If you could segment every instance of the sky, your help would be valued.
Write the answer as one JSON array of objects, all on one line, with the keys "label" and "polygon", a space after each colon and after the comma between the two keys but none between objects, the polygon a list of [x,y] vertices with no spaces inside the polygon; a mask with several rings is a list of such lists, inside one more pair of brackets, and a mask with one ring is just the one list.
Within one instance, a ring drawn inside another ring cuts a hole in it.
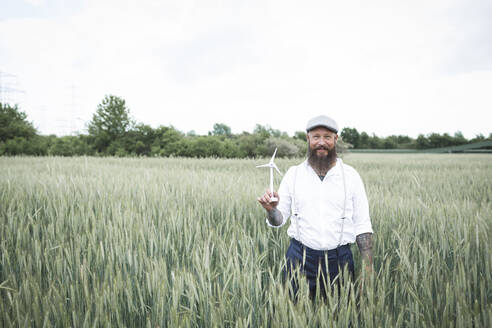
[{"label": "sky", "polygon": [[16,103],[42,134],[66,135],[84,131],[106,94],[124,98],[134,120],[154,127],[171,125],[183,132],[194,131],[198,134],[205,134],[213,129],[214,123],[224,123],[231,127],[233,133],[252,132],[256,124],[267,125],[290,134],[303,130],[311,117],[324,114],[336,119],[340,128],[351,127],[381,136],[401,134],[413,137],[433,132],[453,134],[460,130],[467,139],[480,134],[488,136],[492,131],[492,2],[488,0],[376,0],[372,1],[212,0],[126,0],[0,0],[0,101]]}]

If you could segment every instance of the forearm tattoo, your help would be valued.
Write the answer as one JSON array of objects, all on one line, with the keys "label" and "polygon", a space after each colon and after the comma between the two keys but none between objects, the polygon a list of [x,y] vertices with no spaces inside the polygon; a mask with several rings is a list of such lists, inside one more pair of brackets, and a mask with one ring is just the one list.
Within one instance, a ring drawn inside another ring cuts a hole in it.
[{"label": "forearm tattoo", "polygon": [[368,260],[369,262],[367,263],[372,264],[372,233],[364,233],[357,236],[356,239],[357,244],[363,260]]},{"label": "forearm tattoo", "polygon": [[270,224],[274,226],[278,226],[283,222],[283,218],[282,213],[276,208],[274,208],[270,211],[268,211],[268,219]]}]

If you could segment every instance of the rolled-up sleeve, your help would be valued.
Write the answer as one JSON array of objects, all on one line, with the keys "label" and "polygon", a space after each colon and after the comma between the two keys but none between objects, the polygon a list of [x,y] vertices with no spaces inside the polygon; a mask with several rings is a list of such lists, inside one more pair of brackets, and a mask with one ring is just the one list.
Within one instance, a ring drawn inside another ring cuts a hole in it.
[{"label": "rolled-up sleeve", "polygon": [[354,176],[353,186],[354,190],[353,199],[353,217],[352,217],[355,228],[355,232],[356,236],[365,233],[373,233],[373,231],[369,212],[369,208],[368,201],[363,182],[359,174],[354,171],[355,175]]},{"label": "rolled-up sleeve", "polygon": [[267,217],[266,221],[267,225],[274,228],[279,228],[283,226],[287,222],[290,217],[291,213],[291,201],[292,203],[291,194],[291,188],[292,188],[295,168],[291,167],[286,173],[283,178],[280,185],[277,193],[279,194],[279,203],[276,208],[281,212],[283,219],[282,223],[280,225],[276,226],[270,224]]}]

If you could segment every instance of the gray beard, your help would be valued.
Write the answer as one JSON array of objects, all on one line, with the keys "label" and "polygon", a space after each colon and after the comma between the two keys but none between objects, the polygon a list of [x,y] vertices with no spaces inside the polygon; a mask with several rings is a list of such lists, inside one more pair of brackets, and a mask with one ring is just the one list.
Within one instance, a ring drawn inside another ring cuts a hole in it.
[{"label": "gray beard", "polygon": [[326,156],[317,156],[316,152],[319,148],[311,149],[308,144],[308,163],[316,172],[324,174],[328,171],[331,166],[337,159],[336,144],[331,150],[325,147],[322,148],[325,149],[329,152]]}]

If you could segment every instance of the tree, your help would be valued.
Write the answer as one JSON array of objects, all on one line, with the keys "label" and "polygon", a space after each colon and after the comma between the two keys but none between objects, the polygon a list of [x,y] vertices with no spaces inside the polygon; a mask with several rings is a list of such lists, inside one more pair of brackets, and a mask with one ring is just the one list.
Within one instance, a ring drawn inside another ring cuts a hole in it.
[{"label": "tree", "polygon": [[299,147],[295,144],[293,139],[287,139],[275,137],[269,137],[265,142],[268,150],[268,154],[273,153],[277,147],[277,157],[294,157],[299,155],[300,151]]},{"label": "tree", "polygon": [[176,154],[177,149],[176,148],[176,144],[184,137],[182,133],[174,128],[173,126],[167,127],[163,126],[159,126],[155,131],[156,138],[154,140],[153,145],[155,153],[161,156],[168,156]]},{"label": "tree", "polygon": [[24,112],[20,111],[17,105],[13,106],[6,104],[0,103],[0,142],[4,142],[10,139],[18,138],[22,138],[29,139],[36,135],[36,130],[31,123],[27,121],[27,116]]},{"label": "tree", "polygon": [[155,130],[150,126],[145,124],[139,123],[134,126],[134,128],[127,132],[121,140],[121,146],[117,145],[116,150],[122,148],[128,153],[141,156],[151,156],[151,148],[156,138]]},{"label": "tree", "polygon": [[223,157],[230,158],[236,158],[240,157],[240,150],[238,145],[237,140],[229,139],[224,139],[223,142],[222,147],[222,151]]},{"label": "tree", "polygon": [[453,141],[451,136],[447,133],[445,133],[441,136],[440,134],[436,133],[431,133],[428,137],[428,138],[430,144],[430,148],[436,148],[452,146],[453,145]]},{"label": "tree", "polygon": [[[485,140],[486,139],[483,134],[479,133],[481,134],[477,134],[474,138],[469,141],[471,142],[480,142]],[[490,139],[492,139],[492,133],[490,133],[489,138]]]},{"label": "tree", "polygon": [[461,131],[456,131],[453,137],[455,146],[456,145],[462,145],[467,143],[468,142],[464,136],[463,135]]},{"label": "tree", "polygon": [[403,135],[397,135],[395,141],[396,143],[398,148],[405,149],[409,149],[414,148],[413,140],[409,136]]},{"label": "tree", "polygon": [[54,139],[54,143],[49,147],[48,153],[53,156],[71,156],[75,155],[74,152],[74,147],[73,143],[76,138],[77,137],[69,136],[63,136],[65,137],[61,137]]},{"label": "tree", "polygon": [[370,136],[368,140],[369,148],[372,149],[379,149],[383,148],[382,146],[382,142],[380,138],[373,133],[372,136]]},{"label": "tree", "polygon": [[134,123],[130,116],[129,110],[125,104],[125,100],[116,96],[110,95],[104,98],[102,102],[98,105],[97,110],[88,126],[89,135],[93,138],[95,147],[98,152],[104,152],[112,141],[122,137],[133,127]]},{"label": "tree", "polygon": [[277,129],[274,129],[268,125],[264,126],[259,124],[256,124],[253,134],[260,136],[264,140],[265,140],[271,136],[274,137],[288,136],[286,135],[288,134],[284,133]]},{"label": "tree", "polygon": [[360,136],[359,133],[356,128],[349,128],[345,127],[347,128],[343,128],[341,132],[341,136],[344,142],[353,145],[353,148],[359,148],[359,140]]},{"label": "tree", "polygon": [[240,157],[254,157],[258,156],[261,145],[263,143],[263,139],[259,135],[247,133],[248,132],[244,132],[239,136],[238,141],[239,149],[240,153]]},{"label": "tree", "polygon": [[416,140],[416,148],[421,150],[424,149],[430,148],[430,143],[428,139],[422,134],[419,134]]},{"label": "tree", "polygon": [[296,139],[303,141],[306,141],[306,132],[304,131],[296,131],[294,134],[293,138]]},{"label": "tree", "polygon": [[369,148],[369,135],[365,132],[361,132],[359,139],[359,145],[358,145],[361,149],[368,148]]},{"label": "tree", "polygon": [[217,136],[218,136],[232,137],[231,128],[225,124],[221,123],[215,123],[213,126],[213,130],[211,133],[212,135]]},{"label": "tree", "polygon": [[393,149],[397,148],[397,140],[396,136],[390,136],[385,138],[384,138],[382,142],[382,147],[385,149]]}]

